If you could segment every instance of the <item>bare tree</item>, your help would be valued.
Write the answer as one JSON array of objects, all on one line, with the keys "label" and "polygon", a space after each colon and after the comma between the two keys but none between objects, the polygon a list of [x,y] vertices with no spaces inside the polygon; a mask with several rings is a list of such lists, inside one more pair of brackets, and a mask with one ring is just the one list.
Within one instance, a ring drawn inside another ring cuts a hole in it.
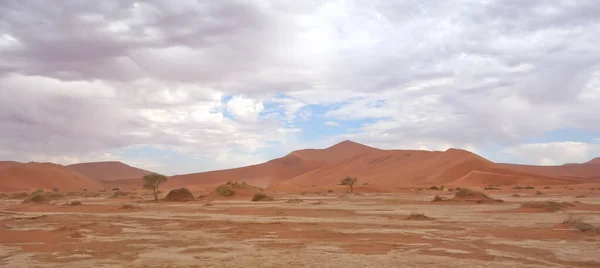
[{"label": "bare tree", "polygon": [[349,186],[349,189],[350,193],[353,193],[353,187],[357,181],[358,180],[357,178],[347,177],[341,181],[340,184],[341,185],[345,185]]},{"label": "bare tree", "polygon": [[161,183],[165,182],[167,181],[167,177],[163,175],[156,173],[150,173],[152,174],[145,175],[143,178],[143,188],[147,189],[151,189],[153,190],[154,200],[157,201],[158,199],[158,189]]}]

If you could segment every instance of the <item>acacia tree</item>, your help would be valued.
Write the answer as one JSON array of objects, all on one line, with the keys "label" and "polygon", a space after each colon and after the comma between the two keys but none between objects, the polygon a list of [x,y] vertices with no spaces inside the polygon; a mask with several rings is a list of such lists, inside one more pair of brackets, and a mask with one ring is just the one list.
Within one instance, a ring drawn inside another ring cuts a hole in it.
[{"label": "acacia tree", "polygon": [[356,182],[357,182],[357,178],[349,177],[347,177],[341,181],[340,184],[340,185],[344,185],[349,186],[349,189],[350,193],[353,193],[353,187]]},{"label": "acacia tree", "polygon": [[158,199],[158,189],[161,183],[165,182],[167,181],[167,177],[163,175],[156,173],[151,173],[146,175],[142,178],[143,180],[143,188],[147,189],[151,189],[153,190],[154,200],[157,201]]}]

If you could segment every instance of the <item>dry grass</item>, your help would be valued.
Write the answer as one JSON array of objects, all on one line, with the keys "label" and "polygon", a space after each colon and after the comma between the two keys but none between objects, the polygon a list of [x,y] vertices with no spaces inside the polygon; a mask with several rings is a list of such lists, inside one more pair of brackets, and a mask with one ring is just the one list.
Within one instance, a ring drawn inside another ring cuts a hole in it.
[{"label": "dry grass", "polygon": [[571,206],[573,206],[573,204],[566,202],[546,201],[542,201],[540,202],[528,202],[521,204],[521,207],[524,208],[541,209],[545,211],[552,212],[554,212],[566,209]]},{"label": "dry grass", "polygon": [[445,200],[441,197],[436,195],[433,199],[432,202],[444,201]]},{"label": "dry grass", "polygon": [[490,199],[490,197],[485,194],[481,192],[475,191],[466,188],[462,188],[455,193],[455,197],[460,198],[479,198]]},{"label": "dry grass", "polygon": [[256,193],[252,199],[252,201],[273,201],[274,199],[274,198],[270,196],[263,193],[258,193],[257,195]]},{"label": "dry grass", "polygon": [[577,195],[576,198],[584,198],[587,196],[585,195]]},{"label": "dry grass", "polygon": [[129,193],[121,191],[115,191],[111,197],[114,198],[125,197],[129,195]]},{"label": "dry grass", "polygon": [[82,202],[80,201],[72,201],[68,204],[71,206],[75,206],[82,205]]},{"label": "dry grass", "polygon": [[574,217],[571,213],[568,218],[564,221],[563,220],[562,224],[568,225],[581,232],[593,232],[600,233],[600,227],[595,226],[585,222],[580,218],[578,217]]},{"label": "dry grass", "polygon": [[41,194],[35,194],[28,197],[21,202],[24,204],[29,204],[33,203],[37,204],[44,203],[48,203],[50,200],[43,195]]},{"label": "dry grass", "polygon": [[405,218],[405,220],[414,220],[421,221],[430,220],[434,220],[434,218],[426,216],[425,214],[421,213],[412,212],[410,215]]},{"label": "dry grass", "polygon": [[294,199],[290,199],[285,202],[287,203],[303,203],[304,201],[300,199],[296,198],[292,198]]},{"label": "dry grass", "polygon": [[135,205],[129,204],[124,204],[119,208],[122,209],[127,209],[131,210],[135,209],[139,209],[140,207]]},{"label": "dry grass", "polygon": [[227,197],[235,195],[236,192],[235,191],[232,186],[225,184],[227,185],[221,185],[216,188],[216,190],[219,195]]},{"label": "dry grass", "polygon": [[11,199],[21,199],[25,198],[29,196],[30,195],[24,192],[20,192],[18,193],[14,193],[11,195],[10,196]]}]

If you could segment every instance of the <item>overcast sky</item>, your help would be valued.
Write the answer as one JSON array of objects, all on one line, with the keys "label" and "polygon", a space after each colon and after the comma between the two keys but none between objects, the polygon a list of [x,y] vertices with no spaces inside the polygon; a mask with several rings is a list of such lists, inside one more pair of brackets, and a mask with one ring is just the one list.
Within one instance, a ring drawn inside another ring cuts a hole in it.
[{"label": "overcast sky", "polygon": [[307,147],[322,148],[347,139],[386,149],[415,149],[444,150],[451,147],[468,149],[494,161],[547,165],[586,161],[600,154],[600,6],[596,0],[516,0],[496,1],[467,0],[445,1],[422,0],[356,1],[190,1],[44,1],[0,0],[0,160],[47,161],[65,164],[88,161],[116,160],[171,175],[259,163]]}]

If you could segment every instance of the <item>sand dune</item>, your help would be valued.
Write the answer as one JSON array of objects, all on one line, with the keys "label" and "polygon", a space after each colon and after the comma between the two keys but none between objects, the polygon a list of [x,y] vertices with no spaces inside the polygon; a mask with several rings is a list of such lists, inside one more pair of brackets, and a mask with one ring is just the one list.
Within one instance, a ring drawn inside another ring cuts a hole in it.
[{"label": "sand dune", "polygon": [[102,181],[107,181],[129,179],[133,179],[140,178],[151,172],[149,171],[130,166],[121,162],[115,161],[108,161],[104,162],[100,162],[80,163],[66,166],[73,170],[90,178]]},{"label": "sand dune", "polygon": [[527,173],[545,176],[564,178],[576,178],[592,180],[596,181],[600,179],[600,169],[599,158],[595,158],[594,160],[581,164],[570,164],[558,166],[541,166],[527,165],[505,164],[507,163],[497,164],[500,167],[522,172]]},{"label": "sand dune", "polygon": [[0,191],[13,191],[35,189],[41,188],[46,189],[58,188],[60,190],[79,190],[84,189],[95,190],[103,188],[101,183],[67,168],[65,166],[49,163],[43,163],[31,162],[25,164],[19,163],[10,165],[4,168],[0,169]]},{"label": "sand dune", "polygon": [[289,155],[266,162],[261,164],[238,168],[223,170],[174,176],[170,177],[164,187],[179,187],[190,186],[200,184],[217,184],[224,183],[228,181],[245,181],[259,187],[267,187],[276,182],[292,178],[321,166],[321,162],[306,160],[294,154]]},{"label": "sand dune", "polygon": [[[338,185],[345,176],[359,177],[359,187],[386,191],[393,191],[397,188],[434,185],[461,186],[506,185],[546,185],[588,183],[600,180],[600,158],[581,164],[571,164],[559,166],[532,166],[495,163],[471,152],[459,149],[449,149],[445,151],[399,150],[382,150],[350,141],[345,141],[324,149],[308,149],[295,151],[285,156],[260,164],[244,167],[206,172],[172,176],[163,187],[168,188],[191,187],[202,187],[221,184],[231,181],[244,181],[252,185],[263,188],[283,189],[287,191],[324,190]],[[42,188],[46,187],[71,188],[115,187],[127,189],[141,187],[141,178],[147,171],[116,162],[83,163],[65,167],[58,165],[34,163],[0,162],[0,177],[2,181],[1,189]]]}]

